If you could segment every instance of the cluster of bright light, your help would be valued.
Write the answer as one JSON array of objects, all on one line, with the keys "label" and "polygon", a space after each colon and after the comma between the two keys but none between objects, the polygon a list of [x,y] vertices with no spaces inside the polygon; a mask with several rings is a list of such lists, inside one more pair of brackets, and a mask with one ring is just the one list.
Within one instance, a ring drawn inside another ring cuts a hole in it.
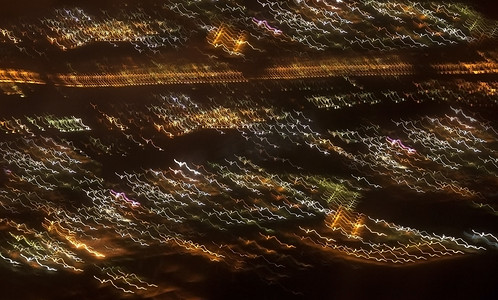
[{"label": "cluster of bright light", "polygon": [[[259,79],[285,79],[318,78],[350,76],[360,77],[371,76],[376,76],[395,77],[407,75],[413,75],[418,73],[412,64],[408,63],[398,56],[390,55],[372,55],[369,56],[334,58],[318,61],[307,61],[291,62],[266,68]],[[459,75],[494,74],[498,71],[498,64],[496,61],[496,55],[491,57],[484,57],[474,61],[454,63],[442,63],[434,64],[429,67],[434,73],[444,75],[448,74]],[[491,52],[487,54],[495,54]]]},{"label": "cluster of bright light", "polygon": [[[110,184],[94,174],[96,165],[87,158],[78,154],[69,146],[46,139],[42,140],[25,140],[24,144],[2,143],[1,159],[11,169],[4,169],[9,183],[1,189],[1,208],[5,213],[2,230],[9,238],[2,251],[2,259],[11,263],[13,267],[32,264],[50,271],[66,269],[81,273],[86,264],[137,253],[149,247],[157,247],[201,256],[214,262],[225,262],[227,266],[249,270],[254,268],[253,264],[261,259],[278,272],[279,265],[290,267],[308,265],[307,261],[299,261],[292,256],[303,247],[316,247],[326,257],[331,253],[359,258],[369,261],[400,264],[428,260],[483,249],[458,238],[438,236],[367,217],[354,211],[362,190],[352,179],[286,173],[272,174],[243,156],[217,163],[198,165],[174,160],[175,165],[166,170],[149,169],[139,173],[130,172],[116,173],[114,188],[106,187]],[[103,275],[94,277],[102,284],[108,283],[127,294],[158,287],[142,280],[134,273],[123,273],[117,269],[102,268]],[[212,230],[224,231],[241,226],[251,228],[256,233],[247,239],[229,235],[213,236],[210,242],[202,238],[204,232]],[[56,188],[69,187],[81,197],[76,204],[58,200]],[[17,212],[36,214],[40,217],[23,224],[17,219]],[[299,225],[301,220],[323,218],[323,222],[313,227]],[[286,229],[274,230],[282,223],[287,224]],[[202,232],[197,230],[198,226],[205,228]],[[44,230],[34,230],[41,225]]]},{"label": "cluster of bright light", "polygon": [[329,48],[342,48],[357,47],[381,51],[402,48],[422,48],[432,46],[439,46],[472,41],[478,36],[487,35],[491,37],[496,36],[496,24],[492,22],[485,22],[483,18],[468,8],[459,4],[444,4],[403,1],[399,2],[383,1],[338,2],[331,5],[325,1],[301,1],[295,6],[282,1],[258,0],[259,4],[271,15],[271,23],[277,24],[287,38],[313,49],[322,50]]},{"label": "cluster of bright light", "polygon": [[146,296],[147,295],[146,291],[151,288],[158,288],[158,285],[149,283],[142,280],[139,276],[134,273],[127,272],[124,268],[120,267],[101,267],[100,271],[102,274],[102,278],[98,277],[94,274],[94,278],[98,280],[102,285],[106,285],[110,284],[115,288],[120,291],[127,294],[138,294]]},{"label": "cluster of bright light", "polygon": [[[59,86],[78,87],[115,87],[153,85],[206,84],[217,84],[246,82],[250,80],[270,80],[339,77],[358,77],[381,76],[395,77],[418,74],[412,64],[406,63],[400,56],[386,55],[373,57],[356,56],[338,59],[332,59],[275,65],[264,69],[261,75],[248,79],[242,72],[223,66],[195,65],[172,66],[157,64],[152,67],[145,67],[127,71],[115,72],[104,72],[95,74],[79,73],[68,73],[48,74],[51,83]],[[437,74],[456,74],[460,75],[495,74],[498,69],[498,64],[495,56],[490,57],[484,57],[480,60],[469,62],[435,64],[429,67]],[[343,106],[340,102],[345,98],[357,103],[377,103],[376,96],[369,91],[348,95],[335,95],[336,100],[320,97],[310,98],[310,101],[318,103],[318,106],[339,108]],[[41,79],[41,75],[33,72],[22,70],[0,70],[0,82],[11,84],[46,84],[47,82]],[[488,94],[493,95],[497,92],[494,82],[484,83],[478,91],[486,88]],[[402,102],[399,95],[393,95],[396,99],[389,97],[395,102]],[[494,55],[491,51],[486,54]],[[346,104],[351,101],[347,100]]]},{"label": "cluster of bright light", "polygon": [[432,102],[464,103],[479,106],[491,106],[497,103],[498,82],[474,81],[469,81],[461,79],[451,80],[432,80],[413,82],[401,88],[393,88],[377,91],[365,91],[365,86],[355,80],[345,77],[345,79],[351,83],[349,92],[340,92],[334,91],[307,96],[306,100],[318,108],[335,109],[342,109],[359,105],[372,105],[382,103],[394,103],[411,102],[415,103]]},{"label": "cluster of bright light", "polygon": [[31,116],[33,117],[26,116],[19,118],[13,118],[0,120],[0,130],[8,134],[17,134],[33,136],[35,132],[41,132],[49,130],[56,130],[60,132],[72,132],[89,131],[92,129],[83,123],[82,119],[73,116],[67,117],[58,117],[51,115],[45,115],[43,116]]},{"label": "cluster of bright light", "polygon": [[41,22],[49,29],[46,37],[51,43],[64,50],[80,47],[93,42],[106,42],[113,43],[128,42],[132,44],[139,50],[143,47],[154,49],[167,46],[171,46],[178,47],[188,38],[182,34],[182,28],[176,23],[173,27],[166,21],[156,16],[149,15],[142,11],[126,13],[123,16],[111,17],[106,13],[100,16],[93,16],[80,9],[77,8],[73,9],[59,9],[55,11],[54,17],[41,19]]},{"label": "cluster of bright light", "polygon": [[6,69],[0,69],[0,83],[14,83],[37,84],[45,84],[45,81],[41,78],[40,74],[26,70]]},{"label": "cluster of bright light", "polygon": [[242,5],[228,1],[220,1],[209,7],[193,2],[179,4],[177,0],[171,5],[165,5],[170,8],[174,7],[179,14],[190,19],[199,19],[205,21],[200,23],[201,28],[209,29],[209,17],[216,12],[225,23],[246,31],[250,37],[249,41],[254,42],[264,41],[270,44],[297,44],[313,50],[323,50],[331,48],[352,48],[384,51],[403,48],[421,48],[471,42],[486,36],[492,38],[496,37],[496,23],[488,20],[469,8],[460,4],[444,4],[428,2],[413,2],[409,1],[395,2],[368,1],[327,3],[326,1],[301,1],[297,3],[269,0],[257,0],[260,10],[256,13]]},{"label": "cluster of bright light", "polygon": [[[470,177],[466,180],[462,178],[461,168],[473,169],[485,176],[496,176],[498,172],[497,165],[493,163],[498,157],[498,151],[491,145],[497,136],[495,131],[490,127],[465,114],[460,110],[455,110],[455,114],[438,117],[427,116],[419,120],[406,120],[392,121],[396,126],[396,133],[404,139],[396,139],[383,132],[380,127],[374,126],[365,127],[361,130],[331,131],[332,139],[324,141],[323,148],[337,152],[359,166],[368,167],[367,175],[378,177],[388,177],[394,184],[405,186],[418,192],[439,191],[458,194],[470,198],[479,197],[480,191],[473,189],[472,185],[467,186],[465,182],[471,182]],[[353,145],[364,145],[368,151],[349,152],[345,150]],[[377,184],[369,183],[373,187],[381,187]]]},{"label": "cluster of bright light", "polygon": [[157,3],[149,10],[139,6],[125,7],[114,14],[104,11],[94,15],[79,8],[67,8],[57,9],[51,14],[20,27],[7,25],[0,29],[0,42],[14,45],[24,54],[44,57],[46,51],[37,45],[42,40],[47,40],[60,49],[67,50],[98,42],[107,42],[117,46],[130,43],[139,51],[149,50],[157,53],[161,49],[187,47],[194,33],[208,34],[208,42],[233,55],[242,55],[242,48],[248,45],[254,50],[272,52],[274,47],[292,53],[304,49],[318,51],[334,48],[343,49],[351,48],[383,51],[444,46],[475,41],[485,38],[494,38],[498,36],[497,23],[489,20],[467,6],[457,3],[398,1],[337,1],[333,3],[311,0],[295,2],[272,0],[257,0],[255,10],[231,1],[191,1],[169,0],[162,3]]},{"label": "cluster of bright light", "polygon": [[[498,176],[498,151],[492,143],[498,136],[492,127],[459,109],[454,109],[446,115],[425,117],[414,120],[394,120],[391,129],[372,125],[353,130],[321,131],[313,129],[314,123],[301,112],[278,110],[270,105],[256,105],[248,99],[234,100],[228,106],[199,104],[184,94],[158,95],[156,101],[127,109],[114,105],[93,105],[105,129],[116,137],[113,146],[107,145],[104,137],[89,137],[89,145],[109,154],[127,153],[122,140],[151,145],[160,151],[166,136],[156,134],[162,130],[176,136],[203,129],[237,130],[247,141],[249,149],[246,156],[230,156],[219,161],[198,163],[173,160],[169,168],[119,171],[104,180],[99,174],[99,165],[71,143],[61,139],[35,138],[26,130],[17,132],[12,141],[0,143],[0,160],[5,184],[0,188],[1,236],[0,260],[16,268],[35,268],[53,272],[63,270],[85,273],[89,265],[96,265],[95,283],[116,288],[118,292],[148,295],[165,287],[150,283],[119,265],[119,259],[151,251],[199,256],[209,262],[221,264],[235,272],[241,270],[258,272],[262,277],[283,276],[295,269],[313,267],[313,260],[298,254],[310,248],[323,260],[339,257],[383,264],[412,264],[484,250],[495,245],[496,239],[492,233],[474,232],[461,238],[426,232],[370,217],[358,211],[357,206],[365,191],[398,185],[420,192],[433,192],[470,199],[475,203],[494,207],[478,197],[494,191],[474,189],[462,168],[481,174],[481,178],[492,180]],[[282,148],[308,146],[325,160],[333,152],[344,158],[353,173],[346,177],[304,174],[295,162],[279,156]],[[27,119],[31,125],[61,130],[76,127],[85,128],[82,120],[77,118],[57,118],[51,115]],[[273,172],[256,163],[253,159],[280,162],[288,167],[289,172]],[[61,201],[61,190],[71,189],[74,199]],[[230,234],[239,229],[250,232],[242,236]],[[37,216],[28,220],[19,217],[26,214]]]},{"label": "cluster of bright light", "polygon": [[133,110],[122,110],[118,107],[113,107],[106,109],[94,106],[100,116],[100,122],[106,125],[108,130],[119,130],[131,141],[142,147],[148,144],[160,150],[150,134],[159,133],[171,138],[195,132],[204,129],[215,129],[219,130],[236,129],[241,129],[250,127],[255,123],[263,122],[268,119],[274,118],[278,119],[284,117],[270,107],[258,107],[248,99],[234,99],[232,105],[225,106],[217,105],[203,105],[192,100],[187,94],[171,94],[169,95],[156,95],[156,101],[146,107],[137,105]]},{"label": "cluster of bright light", "polygon": [[226,26],[222,25],[216,28],[213,28],[208,36],[208,42],[216,48],[221,47],[223,50],[232,55],[242,55],[242,51],[244,47],[247,43],[244,32],[235,33]]},{"label": "cluster of bright light", "polygon": [[146,68],[130,71],[112,73],[90,74],[57,74],[51,77],[56,85],[72,87],[117,87],[132,86],[186,84],[214,84],[227,83],[246,82],[247,80],[241,72],[227,69],[217,70],[209,70],[209,66],[188,66],[172,67],[164,66],[164,68]]},{"label": "cluster of bright light", "polygon": [[0,42],[4,43],[8,43],[11,42],[15,44],[16,44],[22,41],[21,39],[17,37],[15,33],[11,30],[2,28],[0,28]]}]

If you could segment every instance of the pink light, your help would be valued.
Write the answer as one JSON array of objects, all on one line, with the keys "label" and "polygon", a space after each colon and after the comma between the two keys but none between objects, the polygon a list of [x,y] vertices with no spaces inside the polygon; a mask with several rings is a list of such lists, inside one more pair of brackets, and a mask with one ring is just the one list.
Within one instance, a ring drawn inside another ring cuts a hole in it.
[{"label": "pink light", "polygon": [[252,21],[257,25],[260,27],[263,27],[268,30],[272,32],[273,34],[278,35],[282,34],[282,31],[276,28],[271,27],[267,22],[266,20],[259,20],[255,18],[252,18]]},{"label": "pink light", "polygon": [[113,195],[116,200],[121,199],[122,199],[129,203],[132,207],[136,207],[140,206],[140,203],[134,200],[128,198],[125,194],[126,193],[120,192],[116,192],[113,190],[111,190],[111,194]]},{"label": "pink light", "polygon": [[417,153],[416,152],[416,150],[407,146],[404,145],[401,141],[402,140],[396,139],[391,139],[390,137],[386,137],[386,140],[392,145],[390,146],[395,146],[397,145],[407,152],[409,155]]}]

